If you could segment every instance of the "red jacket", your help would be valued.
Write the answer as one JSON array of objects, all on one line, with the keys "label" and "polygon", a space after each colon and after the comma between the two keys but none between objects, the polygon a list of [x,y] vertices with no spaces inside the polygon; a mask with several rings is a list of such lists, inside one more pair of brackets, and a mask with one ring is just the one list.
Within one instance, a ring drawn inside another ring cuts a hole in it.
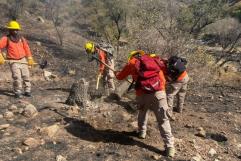
[{"label": "red jacket", "polygon": [[[118,80],[122,80],[126,78],[129,75],[131,75],[133,80],[136,81],[138,77],[138,75],[135,65],[137,61],[137,59],[136,58],[132,58],[125,66],[122,70],[123,71],[117,72],[116,77]],[[164,74],[165,73],[161,70],[159,73],[160,77],[160,79],[163,83],[159,84],[161,85],[161,88],[164,92],[165,88],[166,80]],[[145,93],[145,91],[140,88],[141,89],[136,89],[136,95],[139,96]]]},{"label": "red jacket", "polygon": [[18,42],[14,42],[10,40],[10,39],[6,37],[8,36],[5,36],[1,38],[0,43],[0,51],[1,53],[1,49],[6,48],[7,48],[7,59],[18,60],[19,60],[25,57],[31,57],[32,55],[28,44],[26,40],[27,39],[21,38]]}]

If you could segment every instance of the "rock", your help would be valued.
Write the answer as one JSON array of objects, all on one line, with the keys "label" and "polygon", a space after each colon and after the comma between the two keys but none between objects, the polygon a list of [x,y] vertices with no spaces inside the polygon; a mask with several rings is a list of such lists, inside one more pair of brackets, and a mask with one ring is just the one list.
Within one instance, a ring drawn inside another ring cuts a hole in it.
[{"label": "rock", "polygon": [[36,42],[35,41],[36,45],[41,46],[42,45],[41,42],[37,41]]},{"label": "rock", "polygon": [[28,151],[29,149],[29,147],[27,145],[25,148],[24,146],[24,151]]},{"label": "rock", "polygon": [[189,124],[187,124],[183,127],[188,128],[193,128],[193,125]]},{"label": "rock", "polygon": [[57,155],[56,157],[56,161],[67,161],[67,159],[61,155]]},{"label": "rock", "polygon": [[215,156],[217,154],[216,150],[215,150],[212,148],[211,148],[208,153],[211,157]]},{"label": "rock", "polygon": [[241,150],[241,144],[239,144],[238,143],[237,148]]},{"label": "rock", "polygon": [[5,119],[12,119],[14,116],[13,112],[9,111],[8,111],[4,113],[3,116]]},{"label": "rock", "polygon": [[53,74],[53,73],[46,70],[45,69],[43,74],[45,79],[45,80],[49,81],[53,79],[57,78],[57,75]]},{"label": "rock", "polygon": [[21,114],[25,111],[24,110],[23,108],[19,108],[17,112],[17,113]]},{"label": "rock", "polygon": [[58,132],[59,128],[59,126],[55,124],[56,125],[48,126],[50,127],[45,127],[41,129],[40,128],[40,132],[44,135],[48,135],[46,136],[52,137]]},{"label": "rock", "polygon": [[158,160],[162,157],[159,155],[151,155],[151,158],[154,160]]},{"label": "rock", "polygon": [[14,105],[12,105],[8,108],[10,111],[14,111],[18,110],[17,106],[13,104]]},{"label": "rock", "polygon": [[23,154],[22,149],[20,148],[15,148],[12,150],[18,154]]},{"label": "rock", "polygon": [[72,69],[70,69],[69,71],[68,69],[68,74],[72,76],[76,75],[76,70]]},{"label": "rock", "polygon": [[6,129],[7,128],[11,125],[9,124],[3,124],[1,125],[0,126],[0,130]]},{"label": "rock", "polygon": [[44,19],[40,16],[38,16],[37,19],[39,22],[45,23]]},{"label": "rock", "polygon": [[28,139],[24,140],[23,144],[32,148],[38,147],[38,146],[42,144],[42,141],[34,138],[26,138]]},{"label": "rock", "polygon": [[0,119],[4,118],[3,117],[2,113],[1,115],[0,113]]},{"label": "rock", "polygon": [[38,113],[38,112],[35,106],[31,104],[27,104],[29,105],[26,105],[24,109],[23,114],[25,117],[31,118],[37,115]]},{"label": "rock", "polygon": [[203,161],[203,159],[198,153],[197,155],[191,158],[191,161]]},{"label": "rock", "polygon": [[198,130],[198,134],[197,132],[196,136],[203,137],[205,138],[206,136],[206,131],[201,127],[200,127],[196,130]]},{"label": "rock", "polygon": [[70,106],[69,110],[67,111],[69,115],[78,115],[80,111],[79,107],[77,106]]},{"label": "rock", "polygon": [[26,16],[29,16],[31,14],[29,12],[25,10],[24,12]]}]

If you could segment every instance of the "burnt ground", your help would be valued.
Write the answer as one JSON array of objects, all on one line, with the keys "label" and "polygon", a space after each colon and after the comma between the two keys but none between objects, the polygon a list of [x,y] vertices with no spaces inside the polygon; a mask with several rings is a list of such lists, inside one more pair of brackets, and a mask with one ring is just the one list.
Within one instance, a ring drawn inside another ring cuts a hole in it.
[{"label": "burnt ground", "polygon": [[[96,97],[92,101],[95,105],[84,110],[81,106],[78,114],[71,114],[67,112],[68,106],[63,103],[67,99],[69,89],[74,80],[74,77],[64,76],[54,81],[47,82],[42,79],[40,71],[37,70],[33,78],[33,98],[23,98],[21,101],[28,101],[37,107],[39,114],[33,118],[27,118],[19,114],[15,114],[13,119],[9,120],[0,117],[1,124],[10,123],[10,128],[0,131],[0,160],[6,161],[10,160],[19,161],[31,161],[29,160],[47,161],[56,160],[56,155],[61,155],[68,160],[89,161],[94,160],[99,161],[126,160],[153,160],[158,156],[163,153],[163,143],[161,139],[153,113],[152,112],[149,119],[147,137],[145,140],[141,140],[136,137],[137,112],[134,103],[126,97],[119,102]],[[237,161],[241,159],[241,151],[240,147],[241,141],[241,88],[221,85],[204,86],[201,88],[195,86],[195,83],[190,83],[184,114],[176,114],[177,121],[172,122],[173,133],[176,139],[176,148],[177,152],[176,157],[172,160],[181,161],[186,161],[199,154],[204,160]],[[0,112],[4,113],[10,105],[20,102],[14,98],[11,92],[11,82],[10,73],[5,74],[6,79],[1,79],[0,90]],[[42,127],[53,125],[57,124],[60,128],[57,133],[52,138],[39,134],[38,129]],[[27,149],[22,142],[29,137],[44,139],[45,143],[36,147]],[[196,136],[197,130],[201,126],[207,133],[206,138]],[[218,153],[211,157],[209,152],[212,147]],[[22,149],[22,154],[16,153],[16,148]],[[171,160],[163,156],[158,160]]]}]

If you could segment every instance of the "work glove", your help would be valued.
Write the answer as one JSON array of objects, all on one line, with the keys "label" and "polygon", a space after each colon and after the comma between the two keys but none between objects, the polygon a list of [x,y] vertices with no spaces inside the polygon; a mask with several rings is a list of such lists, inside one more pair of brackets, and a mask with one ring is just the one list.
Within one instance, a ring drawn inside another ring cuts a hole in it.
[{"label": "work glove", "polygon": [[35,62],[32,57],[28,57],[28,66],[32,66],[36,63]]},{"label": "work glove", "polygon": [[4,64],[5,62],[5,60],[2,54],[0,52],[0,65]]}]

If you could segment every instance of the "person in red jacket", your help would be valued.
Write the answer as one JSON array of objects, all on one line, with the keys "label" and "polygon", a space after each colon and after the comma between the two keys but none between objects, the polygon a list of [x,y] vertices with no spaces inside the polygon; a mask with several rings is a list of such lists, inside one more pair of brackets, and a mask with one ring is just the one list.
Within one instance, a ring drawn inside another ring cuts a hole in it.
[{"label": "person in red jacket", "polygon": [[[167,117],[167,112],[168,108],[166,95],[165,88],[165,83],[166,81],[164,75],[164,73],[161,69],[159,72],[160,87],[159,88],[160,90],[150,93],[148,91],[148,93],[144,90],[140,86],[135,88],[136,90],[136,99],[139,107],[138,122],[138,133],[140,138],[144,139],[146,136],[147,127],[148,115],[148,111],[150,110],[154,111],[159,127],[160,133],[163,138],[165,145],[166,155],[170,157],[173,157],[175,153],[174,142],[174,138],[171,131],[171,128],[168,116]],[[128,62],[122,70],[118,72],[115,72],[115,75],[118,80],[122,80],[126,78],[127,76],[131,75],[134,81],[138,82],[138,80],[140,76],[136,67],[136,64],[139,62],[138,57],[144,55],[144,51],[134,51],[129,54],[129,60]]]},{"label": "person in red jacket", "polygon": [[[1,52],[1,48],[2,49],[6,48],[7,52],[6,57],[10,63],[9,62],[12,74],[13,82],[13,87],[16,98],[22,98],[23,93],[26,97],[31,97],[31,91],[30,74],[28,66],[32,66],[34,63],[30,49],[28,44],[25,38],[19,35],[19,30],[21,30],[20,24],[16,21],[10,21],[6,27],[9,31],[9,35],[5,36],[4,36],[0,39],[0,64],[4,64],[5,60]],[[24,92],[22,92],[22,87],[24,84]]]},{"label": "person in red jacket", "polygon": [[106,84],[107,84],[108,90],[110,90],[110,92],[113,92],[115,90],[114,77],[114,72],[108,68],[103,64],[104,63],[108,65],[113,69],[114,69],[114,59],[112,53],[114,51],[110,52],[103,46],[103,47],[99,44],[95,44],[91,42],[87,42],[85,45],[85,49],[88,54],[91,54],[91,56],[96,56],[102,63],[99,63],[99,75],[103,76],[103,78]]}]

